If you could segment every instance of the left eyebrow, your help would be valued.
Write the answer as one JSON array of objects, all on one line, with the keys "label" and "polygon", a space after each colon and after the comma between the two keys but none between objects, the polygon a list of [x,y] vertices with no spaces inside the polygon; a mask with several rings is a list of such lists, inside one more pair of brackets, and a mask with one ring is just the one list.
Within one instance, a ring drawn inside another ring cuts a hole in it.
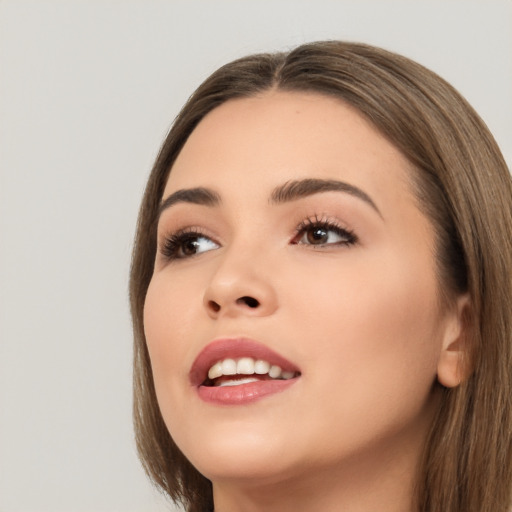
[{"label": "left eyebrow", "polygon": [[347,193],[362,200],[373,208],[379,215],[382,219],[382,215],[375,203],[368,194],[359,188],[348,183],[336,180],[330,180],[310,178],[308,179],[289,181],[282,185],[274,189],[270,197],[270,203],[277,204],[293,201],[319,193],[334,191]]}]

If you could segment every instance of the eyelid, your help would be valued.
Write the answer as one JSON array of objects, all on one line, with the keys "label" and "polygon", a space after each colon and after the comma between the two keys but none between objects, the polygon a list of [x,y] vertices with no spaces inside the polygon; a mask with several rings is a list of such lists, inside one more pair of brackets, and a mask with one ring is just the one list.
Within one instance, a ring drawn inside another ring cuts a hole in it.
[{"label": "eyelid", "polygon": [[302,238],[308,229],[317,228],[322,228],[326,230],[335,232],[341,236],[346,236],[347,240],[344,242],[320,244],[299,244],[302,245],[309,245],[317,248],[321,247],[353,245],[359,241],[358,237],[353,230],[349,228],[337,218],[333,218],[327,215],[321,215],[316,214],[307,217],[300,222],[295,229],[295,234],[292,239],[293,243],[299,245],[298,237]]},{"label": "eyelid", "polygon": [[[344,247],[356,244],[359,240],[352,229],[348,228],[339,218],[324,214],[315,214],[306,217],[296,225],[293,236],[289,242],[293,245],[300,245],[316,249]],[[218,248],[223,245],[217,236],[213,235],[211,231],[202,225],[185,225],[177,229],[170,229],[163,231],[158,238],[158,254],[163,261],[170,262],[189,259]],[[337,235],[338,240],[332,240],[331,234],[325,242],[321,241],[302,240],[308,231],[315,229],[322,229]],[[194,251],[194,239],[205,238],[217,247],[210,248],[198,247],[198,252]],[[192,250],[187,255],[187,249]],[[187,242],[192,244],[186,247]]]},{"label": "eyelid", "polygon": [[201,227],[197,226],[189,225],[191,226],[186,226],[175,229],[168,229],[159,234],[158,239],[158,248],[161,249],[163,245],[170,239],[174,237],[180,236],[187,233],[195,234],[199,236],[203,236],[210,237]]},{"label": "eyelid", "polygon": [[201,251],[200,253],[196,254],[177,256],[173,253],[177,248],[179,244],[183,242],[188,238],[203,238],[207,239],[220,248],[221,244],[210,232],[203,227],[195,226],[187,226],[174,230],[169,230],[163,235],[159,237],[157,250],[160,257],[169,262],[178,260],[191,258],[204,252],[210,252],[208,251]]}]

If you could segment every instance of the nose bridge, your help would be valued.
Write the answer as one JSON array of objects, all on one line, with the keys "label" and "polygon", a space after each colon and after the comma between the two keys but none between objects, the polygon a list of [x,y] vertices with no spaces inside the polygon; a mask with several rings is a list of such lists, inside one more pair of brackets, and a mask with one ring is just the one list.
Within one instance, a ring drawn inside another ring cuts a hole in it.
[{"label": "nose bridge", "polygon": [[206,287],[203,302],[209,315],[213,317],[218,317],[222,315],[233,316],[240,315],[263,316],[272,314],[277,308],[277,298],[275,285],[272,281],[269,251],[262,247],[258,249],[249,243],[236,243],[228,247],[224,247],[219,255],[216,266]]}]

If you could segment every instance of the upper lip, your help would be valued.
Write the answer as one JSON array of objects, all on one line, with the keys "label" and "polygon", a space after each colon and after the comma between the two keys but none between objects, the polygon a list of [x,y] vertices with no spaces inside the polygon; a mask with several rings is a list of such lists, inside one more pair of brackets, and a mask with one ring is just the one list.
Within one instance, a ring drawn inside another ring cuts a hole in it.
[{"label": "upper lip", "polygon": [[267,361],[272,365],[279,365],[283,371],[294,372],[299,372],[298,367],[284,357],[260,342],[245,338],[224,338],[211,341],[198,355],[192,365],[189,375],[191,384],[195,386],[200,386],[206,380],[208,372],[212,365],[224,359],[229,358],[235,359],[243,357],[250,357]]}]

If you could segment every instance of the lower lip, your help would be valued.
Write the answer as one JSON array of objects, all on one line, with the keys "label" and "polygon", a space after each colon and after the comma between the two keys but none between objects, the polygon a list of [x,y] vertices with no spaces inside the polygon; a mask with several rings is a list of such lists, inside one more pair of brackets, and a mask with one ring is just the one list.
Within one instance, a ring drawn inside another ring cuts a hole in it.
[{"label": "lower lip", "polygon": [[286,380],[270,380],[247,383],[236,386],[222,386],[216,387],[200,386],[197,388],[199,397],[206,402],[221,405],[242,405],[251,403],[272,395],[282,392],[294,384],[297,380],[297,378]]}]

